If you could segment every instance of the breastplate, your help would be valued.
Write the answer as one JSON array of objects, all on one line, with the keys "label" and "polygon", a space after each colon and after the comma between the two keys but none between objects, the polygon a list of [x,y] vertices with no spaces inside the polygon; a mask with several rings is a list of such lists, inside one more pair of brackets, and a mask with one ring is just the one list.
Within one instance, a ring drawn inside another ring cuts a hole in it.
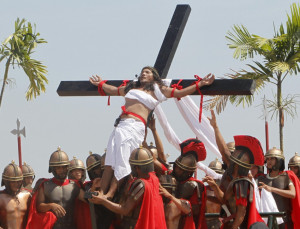
[{"label": "breastplate", "polygon": [[53,228],[57,229],[68,228],[74,228],[74,218],[75,200],[79,194],[80,188],[76,185],[74,181],[70,181],[70,183],[66,185],[62,186],[59,186],[50,180],[44,183],[44,187],[45,201],[47,203],[55,203],[60,205],[66,210],[66,214],[64,217],[58,218]]},{"label": "breastplate", "polygon": [[179,198],[187,199],[187,200],[191,198],[194,192],[195,188],[199,187],[196,181],[188,181],[182,184],[178,184],[178,187],[176,193],[176,197]]},{"label": "breastplate", "polygon": [[[267,185],[273,187],[285,190],[288,190],[289,188],[289,183],[290,181],[288,175],[285,173],[283,173],[276,177],[277,178],[272,179],[265,177],[259,177],[259,182],[263,182]],[[288,213],[286,214],[290,214],[291,208],[291,202],[289,198],[284,197],[272,192],[272,194],[274,198],[277,205],[279,211],[284,211]]]}]

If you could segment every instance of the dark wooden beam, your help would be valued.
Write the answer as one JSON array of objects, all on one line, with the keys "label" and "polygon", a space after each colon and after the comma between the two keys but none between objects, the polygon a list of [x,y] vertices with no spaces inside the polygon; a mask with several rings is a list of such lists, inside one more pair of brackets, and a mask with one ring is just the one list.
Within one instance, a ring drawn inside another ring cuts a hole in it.
[{"label": "dark wooden beam", "polygon": [[158,71],[159,75],[164,79],[167,75],[174,56],[179,43],[186,24],[191,11],[191,7],[188,5],[177,5],[170,23],[163,42],[162,44],[154,66]]},{"label": "dark wooden beam", "polygon": [[[216,79],[213,84],[209,86],[205,86],[201,88],[201,92],[205,95],[252,95],[254,91],[255,87],[255,81],[248,79]],[[61,96],[100,96],[98,92],[97,87],[93,85],[88,81],[61,81],[59,86],[56,92]],[[192,84],[196,80],[192,79],[185,79],[180,84],[184,88]],[[117,87],[122,84],[123,80],[108,80],[106,83]],[[175,84],[180,80],[176,79],[173,79],[170,85]],[[199,95],[196,91],[193,95]]]}]

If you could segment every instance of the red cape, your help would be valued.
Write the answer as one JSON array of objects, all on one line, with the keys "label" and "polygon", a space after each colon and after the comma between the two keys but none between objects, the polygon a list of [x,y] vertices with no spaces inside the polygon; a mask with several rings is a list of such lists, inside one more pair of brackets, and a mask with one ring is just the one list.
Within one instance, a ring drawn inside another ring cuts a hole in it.
[{"label": "red cape", "polygon": [[300,183],[298,178],[295,174],[295,173],[289,170],[287,171],[285,171],[288,175],[290,179],[293,183],[295,187],[296,195],[294,199],[291,199],[292,209],[291,217],[293,222],[294,226],[295,229],[299,226],[296,225],[300,225],[300,188]]},{"label": "red cape", "polygon": [[[33,194],[29,209],[28,221],[27,222],[26,229],[38,229],[42,228],[45,229],[51,229],[55,223],[57,219],[57,218],[54,213],[50,212],[42,213],[37,212],[36,205],[36,199],[38,191],[37,191]],[[42,185],[43,185],[45,181],[49,180],[48,179],[44,179],[42,183],[40,185],[37,190],[39,190]]]},{"label": "red cape", "polygon": [[[198,225],[197,229],[206,229],[207,227],[205,216],[206,200],[207,196],[206,192],[206,188],[204,184],[200,181],[192,177],[187,180],[184,182],[191,181],[195,181],[203,185],[204,189],[204,191],[201,197],[201,206],[198,217]],[[185,218],[184,229],[195,228],[195,223],[193,218],[193,214],[190,215],[192,216],[188,216],[188,214]],[[198,199],[197,194],[195,191],[191,199]],[[190,204],[192,204],[191,201]]]},{"label": "red cape", "polygon": [[256,206],[255,197],[254,188],[253,191],[253,200],[250,204],[248,219],[248,223],[247,228],[249,229],[251,225],[257,222],[261,222],[265,223],[263,219],[261,217],[257,210]]},{"label": "red cape", "polygon": [[[76,199],[75,202],[75,206],[74,217],[77,229],[92,229],[92,224],[91,215],[90,211],[89,204],[78,199]],[[85,185],[90,182],[83,183],[76,180],[73,180],[80,188],[84,190]]]},{"label": "red cape", "polygon": [[154,172],[149,173],[150,177],[147,179],[139,179],[143,181],[143,182],[145,186],[145,189],[139,217],[136,224],[135,229],[167,229],[166,225],[165,218],[163,203],[161,195],[159,193],[159,181]]}]

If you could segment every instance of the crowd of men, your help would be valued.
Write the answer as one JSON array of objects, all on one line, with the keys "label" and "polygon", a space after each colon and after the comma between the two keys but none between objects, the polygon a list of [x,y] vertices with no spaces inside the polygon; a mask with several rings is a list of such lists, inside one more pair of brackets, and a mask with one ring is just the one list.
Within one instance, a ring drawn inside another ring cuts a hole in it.
[{"label": "crowd of men", "polygon": [[[16,229],[21,228],[53,228],[58,229],[81,228],[166,228],[170,229],[191,228],[269,228],[258,213],[255,198],[255,185],[272,193],[279,212],[286,212],[278,228],[296,228],[300,207],[299,200],[300,156],[296,154],[289,161],[288,166],[290,170],[285,172],[285,158],[282,151],[276,148],[272,148],[264,154],[259,141],[255,138],[250,136],[234,136],[234,141],[226,144],[218,127],[214,114],[212,112],[211,124],[214,129],[217,144],[223,160],[217,159],[208,164],[209,169],[220,175],[221,179],[217,179],[208,175],[201,181],[194,178],[198,162],[205,160],[206,156],[205,146],[200,140],[192,138],[180,143],[181,153],[174,163],[168,163],[162,144],[155,127],[155,119],[151,119],[149,127],[154,137],[156,146],[144,144],[132,152],[129,161],[132,173],[119,183],[116,192],[107,196],[99,192],[103,172],[105,165],[105,153],[101,155],[91,153],[86,159],[86,164],[76,158],[69,160],[68,154],[59,148],[49,157],[49,173],[54,174],[51,179],[38,179],[34,187],[32,185],[35,178],[34,170],[29,165],[24,163],[21,168],[13,162],[6,166],[2,174],[2,186],[6,186],[0,193],[0,227]],[[219,217],[205,217],[205,213],[220,213]],[[86,182],[86,170],[90,180]],[[267,174],[263,173],[266,166]]]}]

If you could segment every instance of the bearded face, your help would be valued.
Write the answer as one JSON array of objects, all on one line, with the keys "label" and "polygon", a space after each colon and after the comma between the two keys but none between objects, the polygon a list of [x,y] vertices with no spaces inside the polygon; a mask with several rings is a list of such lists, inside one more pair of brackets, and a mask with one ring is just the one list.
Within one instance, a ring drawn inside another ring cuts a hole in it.
[{"label": "bearded face", "polygon": [[52,172],[55,178],[59,180],[64,181],[67,177],[68,170],[68,166],[57,166],[53,167],[53,172]]}]

